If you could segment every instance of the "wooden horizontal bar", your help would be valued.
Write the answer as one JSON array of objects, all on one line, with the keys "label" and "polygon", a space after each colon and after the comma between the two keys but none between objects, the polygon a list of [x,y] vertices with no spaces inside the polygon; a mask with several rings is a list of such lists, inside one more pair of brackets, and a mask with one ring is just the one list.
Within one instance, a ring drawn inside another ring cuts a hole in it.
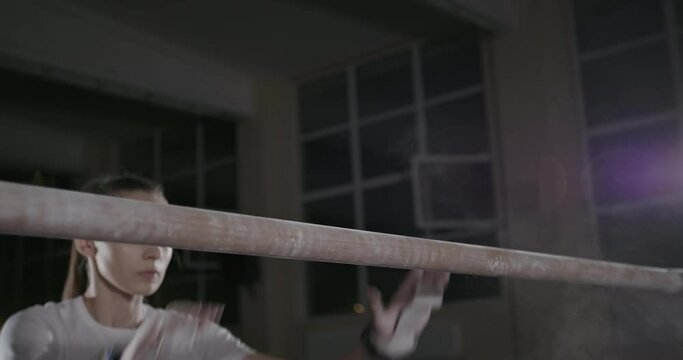
[{"label": "wooden horizontal bar", "polygon": [[0,182],[0,233],[41,237],[69,239],[73,238],[165,246],[183,249],[386,267],[445,271],[457,273],[488,276],[505,276],[539,280],[549,280],[588,284],[653,289],[675,292],[683,288],[682,270],[641,266],[433,240],[311,224],[169,205],[48,188]]}]

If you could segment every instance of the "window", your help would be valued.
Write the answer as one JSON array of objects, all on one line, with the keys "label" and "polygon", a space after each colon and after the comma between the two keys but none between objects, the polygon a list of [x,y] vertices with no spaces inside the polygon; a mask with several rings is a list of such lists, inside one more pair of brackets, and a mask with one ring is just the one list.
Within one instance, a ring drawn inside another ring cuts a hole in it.
[{"label": "window", "polygon": [[[416,44],[364,63],[350,65],[344,70],[302,84],[299,88],[300,127],[303,168],[302,191],[304,220],[315,223],[397,234],[496,245],[495,210],[489,133],[485,110],[478,34],[464,39]],[[387,299],[404,276],[405,270],[318,263],[308,263],[308,305],[311,316],[352,311],[354,303],[363,302],[366,285],[379,286]],[[500,295],[498,279],[454,275],[452,283],[460,289],[447,291],[446,301]]]},{"label": "window", "polygon": [[[677,0],[657,0],[607,1],[574,0],[574,11],[579,67],[579,78],[583,95],[584,113],[588,136],[586,146],[589,161],[594,203],[603,253],[607,259],[652,265],[676,267],[683,266],[683,260],[679,255],[683,242],[677,239],[680,231],[677,218],[683,205],[680,159],[683,154],[680,147],[681,123],[681,79],[677,76],[683,67],[680,51],[683,40],[680,25],[683,3]],[[674,14],[667,14],[668,9],[674,9]]]}]

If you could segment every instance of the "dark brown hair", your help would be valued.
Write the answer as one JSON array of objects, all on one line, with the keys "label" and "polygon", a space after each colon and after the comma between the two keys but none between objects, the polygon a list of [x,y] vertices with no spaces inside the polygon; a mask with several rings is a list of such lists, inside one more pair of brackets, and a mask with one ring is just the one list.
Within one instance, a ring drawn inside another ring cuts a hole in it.
[{"label": "dark brown hair", "polygon": [[[83,185],[80,191],[102,195],[115,196],[121,192],[140,191],[153,193],[156,192],[163,193],[162,186],[154,181],[132,174],[125,174],[121,175],[112,175],[100,176],[92,179]],[[77,252],[75,245],[72,245],[67,275],[62,295],[63,300],[73,298],[82,295],[85,291],[88,285],[88,281],[86,267],[87,266],[86,259]]]}]

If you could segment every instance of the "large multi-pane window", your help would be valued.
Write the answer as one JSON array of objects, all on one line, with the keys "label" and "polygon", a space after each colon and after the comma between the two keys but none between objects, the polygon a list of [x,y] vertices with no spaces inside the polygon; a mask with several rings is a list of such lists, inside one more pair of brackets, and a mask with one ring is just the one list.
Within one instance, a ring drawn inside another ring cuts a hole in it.
[{"label": "large multi-pane window", "polygon": [[[314,223],[404,235],[426,237],[497,246],[496,216],[492,168],[492,156],[484,98],[479,37],[474,36],[410,45],[365,62],[356,64],[304,83],[299,88],[299,121],[302,162],[302,204],[305,220]],[[394,291],[403,275],[401,270],[333,264],[309,263],[308,268],[308,308],[311,315],[351,311],[355,303],[362,302],[367,284],[377,286],[386,294]],[[447,300],[500,295],[498,280],[486,278],[455,276],[446,295]]]},{"label": "large multi-pane window", "polygon": [[665,266],[682,266],[683,245],[680,236],[683,226],[678,215],[683,214],[683,176],[681,140],[682,58],[683,2],[674,0],[599,0],[574,0],[576,38],[585,122],[587,130],[587,150],[595,211],[604,256],[609,259]]}]

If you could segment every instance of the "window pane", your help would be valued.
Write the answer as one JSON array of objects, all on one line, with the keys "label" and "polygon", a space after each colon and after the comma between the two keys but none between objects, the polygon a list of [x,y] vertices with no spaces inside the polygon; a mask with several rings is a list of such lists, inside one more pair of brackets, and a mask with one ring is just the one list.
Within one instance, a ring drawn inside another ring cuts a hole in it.
[{"label": "window pane", "polygon": [[683,267],[683,262],[681,256],[683,252],[683,241],[680,240],[683,233],[683,204],[650,207],[617,214],[604,214],[600,216],[599,221],[600,238],[604,255],[607,259],[617,261],[654,266],[669,267]]},{"label": "window pane", "polygon": [[452,40],[435,43],[427,44],[421,48],[422,60],[422,68],[425,97],[429,98],[476,85],[481,84],[482,80],[479,42],[478,35],[470,39],[457,41]]},{"label": "window pane", "polygon": [[314,315],[345,312],[352,312],[354,304],[358,301],[357,271],[357,267],[352,265],[310,262],[307,263],[308,305],[310,314]]},{"label": "window pane", "polygon": [[362,66],[358,67],[357,71],[358,95],[358,110],[361,117],[367,116],[413,103],[413,96],[411,63],[410,52],[406,51],[395,55],[378,60]]},{"label": "window pane", "polygon": [[196,157],[196,133],[194,124],[187,124],[189,125],[175,127],[167,130],[162,133],[162,173],[164,177],[168,176],[183,170],[194,169]]},{"label": "window pane", "polygon": [[620,203],[641,200],[680,193],[680,156],[677,133],[679,127],[672,121],[594,138],[589,141],[589,147],[592,169],[593,187],[595,200],[600,205]]},{"label": "window pane", "polygon": [[382,294],[382,298],[386,304],[396,291],[407,273],[407,271],[402,269],[398,269],[378,267],[367,267],[368,281],[368,285],[378,288]]},{"label": "window pane", "polygon": [[348,99],[346,73],[342,71],[327,77],[304,84],[299,89],[299,110],[301,131],[305,133],[344,123],[348,123],[349,119],[348,108]]},{"label": "window pane", "polygon": [[228,121],[218,120],[204,121],[205,156],[207,162],[235,155],[235,131],[236,131],[234,123]]},{"label": "window pane", "polygon": [[428,151],[432,154],[467,154],[487,152],[489,147],[488,136],[488,129],[484,109],[483,96],[479,94],[428,108],[426,113],[427,125]]},{"label": "window pane", "polygon": [[453,163],[422,163],[419,168],[421,198],[423,203],[424,214],[431,220],[456,220],[491,219],[495,218],[491,165],[487,163],[469,163],[465,164]]},{"label": "window pane", "polygon": [[308,202],[304,205],[304,209],[306,222],[346,228],[354,228],[355,223],[354,218],[354,203],[352,194],[348,194],[332,198]]},{"label": "window pane", "polygon": [[196,276],[190,275],[187,275],[176,278],[166,280],[161,290],[163,295],[161,299],[159,299],[159,307],[165,307],[172,302],[180,299],[184,300],[197,301],[198,299]]},{"label": "window pane", "polygon": [[461,243],[494,247],[499,247],[497,237],[495,232],[482,233],[475,235],[465,235],[468,233],[472,234],[472,230],[463,227],[458,229],[442,230],[435,233],[430,237],[433,239]]},{"label": "window pane", "polygon": [[207,208],[211,209],[228,211],[237,209],[237,188],[236,179],[235,162],[215,168],[207,170],[206,175],[206,199],[205,203]]},{"label": "window pane", "polygon": [[664,32],[664,19],[662,5],[662,1],[656,0],[603,0],[599,1],[591,0],[575,0],[576,33],[580,52],[584,52],[594,50],[643,36]]},{"label": "window pane", "polygon": [[193,207],[197,206],[196,191],[196,179],[194,174],[193,174],[170,181],[168,181],[163,184],[165,195],[170,204],[176,205]]},{"label": "window pane", "polygon": [[350,142],[348,130],[340,133],[307,142],[303,146],[304,190],[313,190],[343,184],[350,183],[352,178],[351,173]]},{"label": "window pane", "polygon": [[[44,272],[42,266],[23,266],[23,285],[20,296],[24,305],[32,305],[41,304],[46,303],[44,286],[45,282]],[[51,300],[57,300],[56,298]]]},{"label": "window pane", "polygon": [[581,73],[584,93],[586,117],[589,125],[615,122],[652,113],[674,110],[674,103],[673,76],[671,68],[670,55],[665,43],[661,42],[631,51],[583,63]]},{"label": "window pane", "polygon": [[452,274],[449,284],[444,294],[444,301],[451,302],[478,298],[495,297],[501,296],[501,292],[500,279],[495,277],[489,277],[470,275]]},{"label": "window pane", "polygon": [[[444,302],[451,302],[479,298],[501,296],[500,279],[493,277],[488,277],[469,275],[451,274],[449,283],[444,293]],[[384,302],[388,302],[397,289],[407,273],[407,270],[375,267],[368,267],[368,284],[378,288],[382,293]]]},{"label": "window pane", "polygon": [[380,175],[396,172],[407,171],[410,166],[410,159],[417,151],[416,124],[414,114],[412,113],[397,118],[361,127],[360,132],[360,136],[362,160],[362,170],[363,178],[369,178]]},{"label": "window pane", "polygon": [[40,263],[42,259],[46,256],[45,250],[46,240],[42,238],[24,236],[19,237],[24,244],[24,261],[35,262]]},{"label": "window pane", "polygon": [[13,235],[0,234],[0,263],[4,264],[8,264],[14,261],[15,257],[15,249],[17,242],[21,241],[21,237]]},{"label": "window pane", "polygon": [[405,181],[396,184],[385,186],[364,191],[365,228],[370,231],[380,232],[403,235],[413,236],[418,234],[415,224],[413,202],[412,186],[410,181]]},{"label": "window pane", "polygon": [[48,299],[59,301],[63,290],[63,285],[66,278],[71,247],[71,241],[55,240],[48,240],[53,242],[51,248],[51,252],[48,252],[50,258],[43,266],[47,267],[49,270],[47,274],[47,287],[46,292],[48,295]]},{"label": "window pane", "polygon": [[212,274],[208,277],[206,285],[206,294],[205,301],[211,303],[217,303],[225,306],[219,323],[225,326],[231,324],[237,324],[240,322],[239,309],[239,288],[237,283],[232,282],[220,273],[216,274]]},{"label": "window pane", "polygon": [[121,164],[124,171],[133,173],[144,177],[151,178],[154,176],[154,140],[152,136],[148,136],[125,143],[121,149]]}]

